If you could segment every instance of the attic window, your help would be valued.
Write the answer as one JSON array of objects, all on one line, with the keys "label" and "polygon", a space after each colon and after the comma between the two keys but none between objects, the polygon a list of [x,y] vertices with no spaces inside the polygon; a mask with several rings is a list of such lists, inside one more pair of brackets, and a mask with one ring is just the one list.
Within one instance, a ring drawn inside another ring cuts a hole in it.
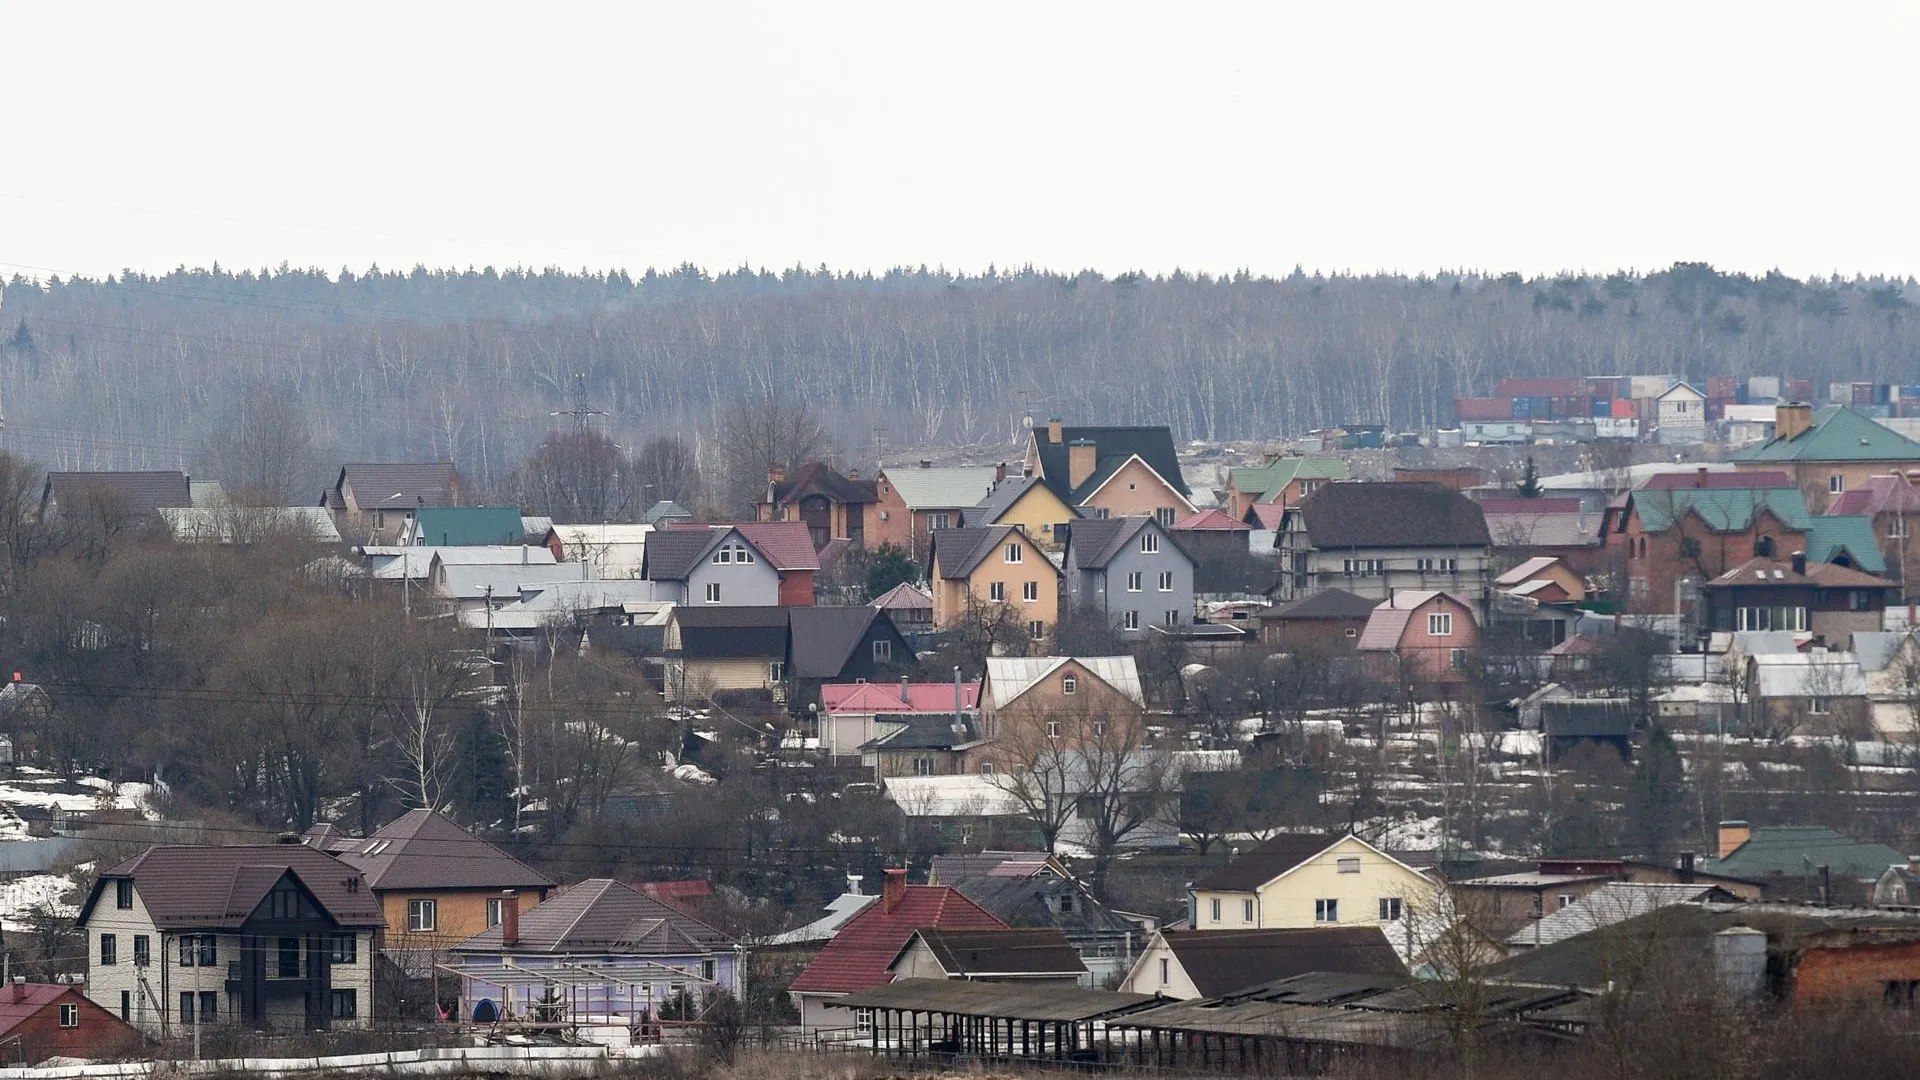
[{"label": "attic window", "polygon": [[1152,554],[1160,551],[1157,533],[1149,531],[1142,536],[1140,549],[1142,553]]},{"label": "attic window", "polygon": [[1066,695],[1071,695],[1077,693],[1077,677],[1073,673],[1069,673],[1063,676],[1061,684],[1062,693]]},{"label": "attic window", "polygon": [[1361,872],[1361,859],[1357,856],[1345,856],[1337,858],[1336,863],[1337,873],[1344,874],[1357,874]]}]

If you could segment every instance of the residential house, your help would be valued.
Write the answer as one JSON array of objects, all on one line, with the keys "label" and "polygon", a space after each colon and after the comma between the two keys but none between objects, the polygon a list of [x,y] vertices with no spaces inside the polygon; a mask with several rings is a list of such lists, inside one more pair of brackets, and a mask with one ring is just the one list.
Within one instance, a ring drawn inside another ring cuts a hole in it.
[{"label": "residential house", "polygon": [[333,515],[337,531],[351,542],[380,545],[396,545],[403,529],[420,508],[430,506],[459,506],[463,500],[463,483],[453,462],[428,462],[420,463],[360,463],[343,465],[334,484],[322,494],[319,503]]},{"label": "residential house", "polygon": [[1488,589],[1491,540],[1481,508],[1463,495],[1435,483],[1344,483],[1325,486],[1285,513],[1279,539],[1281,570],[1278,599],[1285,603],[1332,587],[1382,602],[1398,591],[1443,589],[1468,601],[1476,612],[1483,612]]},{"label": "residential house", "polygon": [[436,811],[415,808],[364,838],[342,837],[327,826],[316,826],[302,839],[310,847],[327,852],[358,870],[384,912],[387,950],[441,952],[500,922],[504,893],[517,892],[530,907],[545,897],[555,882]]},{"label": "residential house", "polygon": [[1900,907],[1911,908],[1920,907],[1920,877],[1906,866],[1890,865],[1875,883],[1869,900],[1875,907]]},{"label": "residential house", "polygon": [[1064,573],[1069,602],[1081,611],[1094,613],[1125,637],[1138,639],[1149,625],[1176,626],[1192,621],[1195,562],[1167,528],[1151,517],[1112,517],[1079,522],[1071,526],[1065,546]]},{"label": "residential house", "polygon": [[875,718],[876,735],[859,746],[861,763],[872,769],[877,781],[903,776],[960,776],[968,773],[968,753],[982,745],[975,717],[962,713],[945,712],[882,715]]},{"label": "residential house", "polygon": [[1815,513],[1823,513],[1833,500],[1848,491],[1868,485],[1872,477],[1920,468],[1920,444],[1895,432],[1869,417],[1837,404],[1816,411],[1804,403],[1783,403],[1777,407],[1774,438],[1729,454],[1729,460],[1741,471],[1785,471]]},{"label": "residential house", "polygon": [[621,882],[602,878],[575,883],[522,913],[517,895],[502,895],[500,922],[453,947],[460,979],[459,1017],[464,1021],[587,1020],[630,1027],[659,1019],[664,1012],[692,1020],[717,995],[739,996],[742,987],[739,952],[733,939],[684,911]]},{"label": "residential house", "polygon": [[813,606],[786,608],[789,619],[789,662],[786,674],[792,686],[790,698],[799,708],[818,702],[821,687],[827,683],[865,680],[870,683],[886,683],[905,678],[919,667],[913,649],[886,612],[868,605],[850,606]]},{"label": "residential house", "polygon": [[1741,898],[1710,883],[1645,883],[1615,880],[1607,882],[1564,904],[1558,902],[1570,895],[1556,890],[1555,905],[1525,916],[1525,924],[1506,938],[1505,945],[1511,950],[1538,948],[1647,914],[1661,908],[1681,904],[1726,903],[1738,902]]},{"label": "residential house", "polygon": [[139,1030],[85,996],[79,987],[62,983],[29,983],[22,977],[0,986],[0,1049],[0,1060],[24,1066],[38,1065],[52,1058],[91,1060],[133,1055],[144,1042]]},{"label": "residential house", "polygon": [[967,511],[978,506],[1005,477],[1005,467],[979,467],[973,466],[933,468],[930,461],[921,461],[917,467],[905,466],[881,470],[875,478],[876,500],[867,530],[869,547],[889,544],[908,552],[919,562],[927,560],[934,532],[959,527]]},{"label": "residential house", "polygon": [[378,900],[357,869],[326,853],[297,844],[218,847],[157,846],[102,871],[76,917],[88,955],[86,993],[94,1003],[150,1035],[168,1037],[186,1033],[194,1023],[244,1025],[247,1030],[303,1031],[364,1026],[375,1019],[372,971],[386,923]]},{"label": "residential house", "polygon": [[1873,712],[1865,676],[1853,654],[1816,649],[1808,652],[1760,654],[1746,657],[1747,712],[1754,729],[1748,734],[1781,737],[1794,734],[1865,739],[1871,735]]},{"label": "residential house", "polygon": [[841,764],[862,760],[862,745],[884,733],[886,723],[904,723],[904,718],[916,716],[946,717],[950,725],[955,714],[977,719],[980,685],[978,680],[965,682],[958,686],[944,682],[911,682],[904,678],[898,683],[864,682],[826,684],[820,687],[820,715],[819,744],[823,754]]},{"label": "residential house", "polygon": [[669,617],[663,643],[666,660],[665,693],[675,703],[709,702],[719,693],[733,691],[760,691],[779,701],[786,696],[789,629],[788,609],[774,606],[676,606]]},{"label": "residential house", "polygon": [[652,582],[631,579],[543,581],[520,578],[511,582],[511,590],[497,589],[489,605],[463,604],[455,614],[463,628],[488,631],[497,638],[531,641],[560,629],[572,631],[589,629],[604,636],[607,630],[665,625],[664,611],[673,605],[653,599]]},{"label": "residential house", "polygon": [[1811,561],[1797,550],[1788,559],[1760,558],[1749,560],[1706,582],[1702,589],[1701,625],[1710,631],[1766,631],[1809,632],[1820,641],[1844,646],[1855,633],[1877,632],[1883,624],[1884,612],[1898,588],[1895,583],[1845,566]]},{"label": "residential house", "polygon": [[1708,434],[1707,398],[1702,391],[1684,382],[1678,382],[1656,398],[1656,441],[1667,445],[1704,442]]},{"label": "residential house", "polygon": [[1875,738],[1892,743],[1913,743],[1920,740],[1920,716],[1915,713],[1920,703],[1920,643],[1914,630],[1910,628],[1902,631],[1857,633],[1852,636],[1851,649],[1866,681]]},{"label": "residential house", "polygon": [[[1135,661],[1131,656],[1109,657],[988,657],[982,692],[982,727],[987,740],[1007,742],[1010,762],[1041,739],[1062,740],[1069,746],[1107,741],[1108,732],[1143,723],[1145,702]],[[987,760],[994,760],[994,747],[984,752]]]},{"label": "residential house", "polygon": [[478,507],[422,506],[402,526],[399,541],[402,546],[511,546],[539,542],[541,538],[527,536],[524,531],[524,521],[518,507]]},{"label": "residential house", "polygon": [[[360,559],[364,574],[369,580],[432,585],[435,567],[551,567],[557,562],[551,551],[544,547],[521,546],[451,547],[384,545],[355,546],[352,551]],[[583,577],[580,568],[576,565],[567,576],[572,579]]]},{"label": "residential house", "polygon": [[1302,834],[1282,834],[1197,879],[1191,887],[1190,925],[1198,931],[1347,926],[1396,926],[1414,906],[1431,906],[1436,891],[1434,883],[1410,864],[1352,834],[1333,838]]},{"label": "residential house", "polygon": [[648,524],[568,524],[554,526],[541,538],[557,561],[585,564],[593,568],[593,576],[603,579],[642,579],[647,539],[657,528]]},{"label": "residential house", "polygon": [[1879,881],[1889,867],[1909,865],[1908,855],[1887,845],[1856,841],[1826,827],[1790,826],[1754,827],[1743,821],[1726,821],[1719,824],[1717,858],[1703,863],[1712,874],[1762,883],[1771,896],[1787,895],[1820,900],[1820,868],[1825,867],[1828,878],[1837,891],[1826,899],[1845,904]]},{"label": "residential house", "polygon": [[1556,557],[1576,573],[1591,574],[1601,569],[1603,544],[1597,515],[1589,515],[1581,498],[1521,498],[1485,497],[1478,499],[1486,521],[1496,560]]},{"label": "residential house", "polygon": [[[959,845],[1034,844],[1038,838],[1027,809],[1001,777],[982,771],[963,775],[893,776],[882,780],[884,793],[911,826],[936,832]],[[994,768],[988,762],[983,769]]]},{"label": "residential house", "polygon": [[803,466],[789,479],[782,469],[769,470],[767,494],[756,506],[758,521],[797,521],[805,524],[814,547],[818,549],[834,539],[846,539],[856,545],[864,545],[868,519],[879,499],[875,480],[861,480],[857,471],[844,476],[823,461],[812,461]]},{"label": "residential house", "polygon": [[1042,853],[985,852],[966,856],[936,856],[930,883],[952,885],[1010,927],[1049,927],[1063,933],[1086,968],[1080,984],[1092,988],[1106,987],[1126,973],[1144,947],[1149,932],[1139,923],[1115,912],[1090,894],[1085,885],[1064,870],[1052,856]]},{"label": "residential house", "polygon": [[[769,523],[758,527],[798,531],[777,548],[780,559],[759,542],[749,537],[746,525],[688,526],[660,530],[648,537],[643,554],[642,577],[655,583],[655,598],[687,606],[770,606],[813,602],[813,574],[819,564],[803,525],[786,526]],[[781,561],[793,569],[782,571]]]},{"label": "residential house", "polygon": [[[1625,698],[1578,696],[1562,684],[1549,684],[1528,697],[1521,708],[1523,725],[1541,732],[1547,762],[1556,762],[1580,746],[1598,746],[1612,749],[1623,761],[1631,759],[1639,718]],[[1571,638],[1567,641],[1592,641],[1588,638]]]},{"label": "residential house", "polygon": [[870,602],[872,606],[886,613],[900,631],[907,635],[925,634],[933,629],[933,599],[927,592],[915,585],[903,582]]},{"label": "residential house", "polygon": [[1276,567],[1270,552],[1257,556],[1252,549],[1252,529],[1246,522],[1230,517],[1219,509],[1206,509],[1177,521],[1170,531],[1175,540],[1193,558],[1196,596],[1264,598],[1274,585]]},{"label": "residential house", "polygon": [[1914,542],[1914,530],[1920,530],[1920,487],[1914,484],[1906,472],[1870,476],[1863,484],[1852,487],[1831,500],[1826,511],[1828,515],[1861,516],[1869,520],[1890,578],[1901,586],[1904,598],[1920,599],[1920,543]]},{"label": "residential house", "polygon": [[516,549],[526,559],[522,563],[483,561],[463,562],[446,553],[464,551],[478,552],[502,550],[490,548],[415,548],[420,552],[434,551],[424,583],[427,595],[450,604],[458,615],[475,617],[473,621],[484,625],[486,613],[520,599],[526,591],[562,583],[580,582],[592,572],[585,564],[557,564],[536,559],[535,555],[546,555],[545,549],[523,547]]},{"label": "residential house", "polygon": [[342,541],[332,518],[323,508],[310,506],[282,507],[252,507],[218,505],[158,508],[155,512],[160,523],[176,543],[250,544],[279,540],[301,540],[322,544],[337,544]]},{"label": "residential house", "polygon": [[1518,935],[1524,928],[1535,927],[1543,917],[1570,907],[1616,880],[1618,875],[1614,868],[1550,864],[1545,860],[1538,869],[1468,879],[1451,883],[1454,908],[1480,931],[1500,940]]},{"label": "residential house", "polygon": [[937,629],[948,630],[966,625],[969,620],[1004,621],[1025,629],[1032,640],[1046,640],[1059,618],[1061,570],[1025,532],[1014,526],[945,529],[935,533],[928,547],[927,576],[933,587],[933,622]]},{"label": "residential house", "polygon": [[1477,655],[1481,632],[1472,608],[1465,601],[1442,591],[1421,590],[1396,593],[1373,611],[1355,646],[1375,676],[1396,686],[1417,683],[1442,693],[1456,693],[1465,685],[1471,660]]},{"label": "residential house", "polygon": [[127,472],[123,471],[75,472],[48,472],[41,493],[38,514],[40,520],[48,523],[59,517],[93,519],[112,528],[142,529],[160,523],[160,510],[195,507],[188,476],[180,471]]},{"label": "residential house", "polygon": [[1501,591],[1548,603],[1580,602],[1588,598],[1586,580],[1558,557],[1540,556],[1528,559],[1494,578],[1494,586]]},{"label": "residential house", "polygon": [[1057,550],[1064,542],[1064,533],[1057,534],[1058,527],[1078,521],[1081,515],[1064,501],[1054,490],[1038,477],[1029,475],[1000,478],[982,502],[964,513],[963,520],[954,524],[972,527],[1011,525],[1018,526],[1049,550]]},{"label": "residential house", "polygon": [[1158,932],[1117,988],[1122,992],[1148,994],[1179,1000],[1213,998],[1274,981],[1312,973],[1379,976],[1400,981],[1410,978],[1407,968],[1380,926],[1320,927],[1213,930],[1203,929],[1168,929]]},{"label": "residential house", "polygon": [[1084,518],[1152,516],[1166,527],[1197,510],[1181,472],[1170,430],[1163,426],[1131,427],[1065,427],[1060,418],[1051,418],[1045,428],[1029,432],[1025,470],[1041,479],[1067,505]]},{"label": "residential house", "polygon": [[951,929],[929,928],[916,930],[887,969],[894,979],[934,979],[1017,984],[1023,987],[1037,986],[1074,987],[1083,985],[1088,971],[1079,954],[1059,929],[1051,927],[992,929]]},{"label": "residential house", "polygon": [[1352,652],[1378,603],[1377,599],[1362,597],[1338,588],[1328,588],[1268,609],[1260,614],[1260,640],[1262,644],[1283,651]]},{"label": "residential house", "polygon": [[1222,509],[1235,519],[1247,521],[1253,506],[1263,504],[1285,507],[1294,505],[1323,485],[1348,480],[1349,470],[1345,461],[1335,458],[1284,456],[1271,459],[1259,466],[1232,469],[1228,471],[1228,483]]},{"label": "residential house", "polygon": [[841,928],[789,988],[804,1028],[814,1030],[871,1024],[870,1016],[827,1013],[826,1004],[833,999],[889,983],[894,977],[889,968],[918,931],[926,929],[955,930],[1006,929],[1002,922],[951,887],[908,885],[905,870],[888,870],[880,901],[866,908]]}]

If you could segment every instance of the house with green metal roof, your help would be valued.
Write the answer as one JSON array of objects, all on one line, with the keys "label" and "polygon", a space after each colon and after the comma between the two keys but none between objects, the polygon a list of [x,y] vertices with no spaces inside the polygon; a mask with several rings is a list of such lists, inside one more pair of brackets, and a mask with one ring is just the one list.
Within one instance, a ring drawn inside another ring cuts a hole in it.
[{"label": "house with green metal roof", "polygon": [[1253,505],[1271,503],[1292,505],[1324,483],[1338,482],[1350,479],[1347,463],[1337,458],[1311,457],[1281,457],[1260,466],[1237,468],[1229,470],[1227,494],[1227,512],[1237,519],[1245,519]]},{"label": "house with green metal roof", "polygon": [[469,547],[478,546],[517,545],[531,542],[538,543],[540,538],[528,541],[521,513],[518,507],[479,507],[423,506],[418,509],[403,535],[400,543],[409,546]]},{"label": "house with green metal roof", "polygon": [[1908,855],[1882,844],[1857,842],[1827,827],[1789,826],[1750,828],[1739,822],[1726,822],[1720,827],[1725,850],[1717,860],[1704,863],[1702,869],[1718,875],[1769,884],[1796,886],[1789,891],[1799,891],[1802,882],[1817,879],[1821,867],[1826,867],[1834,881],[1874,882],[1892,865],[1908,866]]},{"label": "house with green metal roof", "polygon": [[1865,486],[1872,476],[1920,468],[1920,444],[1845,406],[1830,406],[1816,411],[1803,404],[1791,403],[1778,406],[1774,438],[1732,453],[1728,458],[1740,470],[1784,470],[1804,493],[1814,512],[1824,511],[1830,501],[1850,490]]}]

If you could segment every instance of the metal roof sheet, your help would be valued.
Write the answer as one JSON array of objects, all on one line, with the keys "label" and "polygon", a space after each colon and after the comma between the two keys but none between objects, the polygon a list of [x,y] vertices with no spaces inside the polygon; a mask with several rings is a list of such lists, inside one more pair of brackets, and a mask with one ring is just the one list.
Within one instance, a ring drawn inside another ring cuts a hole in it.
[{"label": "metal roof sheet", "polygon": [[962,467],[920,468],[904,466],[883,470],[880,476],[891,485],[908,507],[915,510],[962,510],[978,506],[988,498],[995,485],[996,467]]}]

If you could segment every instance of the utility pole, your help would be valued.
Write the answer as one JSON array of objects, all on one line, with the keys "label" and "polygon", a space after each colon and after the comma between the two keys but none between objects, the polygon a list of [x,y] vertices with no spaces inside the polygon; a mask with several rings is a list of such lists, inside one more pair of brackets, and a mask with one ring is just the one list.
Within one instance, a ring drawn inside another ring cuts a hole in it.
[{"label": "utility pole", "polygon": [[571,408],[552,412],[552,417],[566,416],[571,418],[573,431],[576,436],[584,436],[590,433],[592,428],[592,419],[597,416],[608,416],[607,411],[596,409],[590,404],[585,373],[574,373],[571,391]]}]

